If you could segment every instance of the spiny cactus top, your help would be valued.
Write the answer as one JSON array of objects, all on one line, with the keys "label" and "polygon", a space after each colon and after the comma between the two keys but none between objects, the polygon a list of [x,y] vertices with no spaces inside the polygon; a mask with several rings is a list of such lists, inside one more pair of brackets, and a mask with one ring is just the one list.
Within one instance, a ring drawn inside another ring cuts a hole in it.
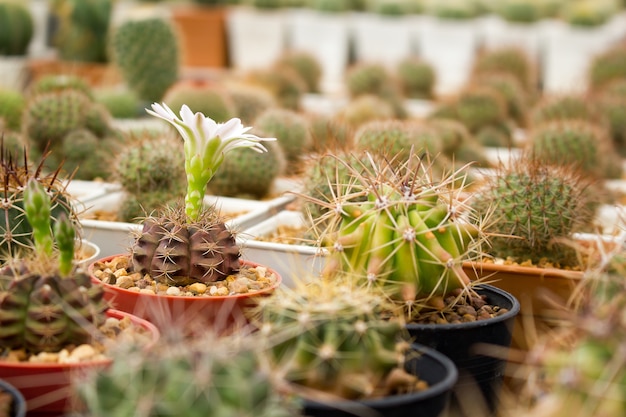
[{"label": "spiny cactus top", "polygon": [[74,255],[75,235],[73,226],[66,217],[62,216],[54,227],[54,240],[52,233],[51,220],[51,199],[43,186],[34,179],[30,179],[26,187],[24,201],[24,208],[26,219],[33,227],[34,251],[31,256],[14,260],[0,269],[0,348],[15,349],[23,348],[32,353],[47,351],[55,352],[70,344],[80,344],[91,340],[94,331],[105,319],[104,314],[108,307],[103,298],[104,293],[102,287],[93,285],[88,274],[76,270],[73,263]]},{"label": "spiny cactus top", "polygon": [[248,147],[259,152],[263,152],[267,149],[259,142],[267,140],[277,140],[273,138],[261,138],[248,132],[252,127],[244,127],[239,118],[234,118],[224,123],[218,123],[209,117],[198,112],[194,114],[187,105],[183,105],[180,111],[181,119],[165,104],[154,103],[148,113],[172,124],[184,138],[185,168],[187,179],[187,193],[185,199],[187,217],[189,221],[196,221],[200,214],[207,184],[221,164],[227,152],[237,147]]}]

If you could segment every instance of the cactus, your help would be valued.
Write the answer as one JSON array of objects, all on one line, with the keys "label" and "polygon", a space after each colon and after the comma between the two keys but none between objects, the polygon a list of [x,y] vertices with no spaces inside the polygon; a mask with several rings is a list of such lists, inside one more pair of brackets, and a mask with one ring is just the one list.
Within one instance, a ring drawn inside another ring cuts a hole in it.
[{"label": "cactus", "polygon": [[626,156],[626,112],[623,111],[626,107],[626,79],[624,80],[617,80],[607,85],[599,94],[598,100],[600,111],[606,117],[608,121],[614,146],[622,156]]},{"label": "cactus", "polygon": [[0,1],[0,56],[4,55],[13,56],[25,56],[27,52],[34,33],[34,21],[29,8],[25,4],[13,1],[3,1]]},{"label": "cactus", "polygon": [[[462,260],[467,260],[483,239],[480,228],[471,224],[465,216],[472,217],[472,213],[458,197],[459,188],[455,189],[454,185],[462,176],[462,170],[435,179],[431,166],[431,160],[413,155],[401,164],[385,161],[379,162],[373,159],[366,165],[356,168],[347,167],[351,172],[349,192],[343,195],[334,195],[329,201],[322,204],[329,209],[324,220],[331,225],[318,234],[323,237],[324,245],[330,252],[329,260],[322,273],[324,277],[331,277],[344,271],[359,281],[384,289],[386,295],[406,307],[416,308],[420,300],[425,298],[433,301],[455,289],[466,287],[470,280],[462,269]],[[357,201],[358,197],[365,197],[367,201]]]},{"label": "cactus", "polygon": [[29,95],[34,96],[46,93],[58,92],[66,89],[76,90],[81,92],[91,99],[93,99],[93,89],[85,80],[79,76],[69,75],[58,75],[54,74],[50,75],[45,75],[35,80],[29,88]]},{"label": "cactus", "polygon": [[626,78],[626,47],[622,45],[617,45],[599,54],[593,58],[589,66],[588,75],[589,88],[593,91],[599,90],[613,81],[620,79]]},{"label": "cactus", "polygon": [[63,139],[63,143],[58,154],[53,154],[49,157],[53,164],[63,162],[65,169],[71,172],[75,172],[74,178],[84,180],[105,179],[111,175],[111,166],[115,159],[120,143],[117,137],[111,136],[104,138],[100,138],[90,131],[86,129],[76,129],[66,135]]},{"label": "cactus", "polygon": [[475,80],[475,84],[485,86],[493,89],[499,93],[504,99],[506,103],[506,112],[516,123],[520,127],[526,127],[528,123],[529,103],[529,98],[519,80],[509,73],[497,73],[483,73],[476,76]]},{"label": "cactus", "polygon": [[287,160],[286,173],[292,173],[299,170],[299,162],[311,146],[311,136],[307,119],[303,115],[291,110],[280,108],[271,108],[259,115],[255,121],[256,128],[268,135],[277,138]]},{"label": "cactus", "polygon": [[160,18],[149,18],[142,20],[129,21],[120,25],[114,32],[112,37],[111,46],[113,53],[113,60],[119,68],[122,76],[130,89],[135,92],[140,99],[148,101],[157,101],[161,100],[168,88],[179,78],[179,46],[174,30],[170,24]]},{"label": "cactus", "polygon": [[396,72],[400,85],[401,90],[404,97],[420,99],[432,99],[434,96],[434,87],[436,83],[436,74],[434,68],[428,63],[416,57],[408,57],[397,63]]},{"label": "cactus", "polygon": [[64,180],[60,177],[61,167],[49,173],[43,171],[45,157],[34,167],[26,157],[17,159],[16,154],[9,153],[3,146],[0,150],[1,188],[0,194],[2,198],[2,222],[0,222],[0,234],[2,238],[0,245],[0,254],[5,257],[17,256],[24,252],[29,252],[33,249],[32,244],[32,237],[33,229],[29,223],[24,217],[24,190],[26,185],[32,178],[40,182],[51,196],[52,204],[51,211],[54,225],[60,218],[62,213],[78,226],[77,215],[72,206],[70,197],[66,190]]},{"label": "cactus", "polygon": [[140,103],[135,93],[123,90],[125,91],[99,91],[95,93],[94,101],[105,107],[113,118],[122,119],[128,119],[137,118],[139,115],[139,111],[141,108]]},{"label": "cactus", "polygon": [[321,65],[316,57],[310,53],[305,51],[289,51],[282,54],[277,60],[275,64],[280,67],[285,66],[291,68],[297,72],[306,85],[306,93],[319,93],[319,85],[322,74],[322,69]]},{"label": "cactus", "polygon": [[439,0],[437,1],[429,2],[427,10],[429,13],[443,19],[458,20],[462,20],[471,19],[478,16],[480,10],[478,9],[477,2],[461,0]]},{"label": "cactus", "polygon": [[54,43],[62,59],[69,61],[96,62],[103,63],[108,62],[108,53],[107,44],[109,29],[113,8],[113,0],[58,0],[53,6],[53,11],[58,19],[59,26],[54,39]]},{"label": "cactus", "polygon": [[224,122],[235,116],[236,108],[234,103],[226,89],[213,86],[206,87],[202,86],[189,85],[173,88],[165,96],[163,101],[167,103],[170,108],[180,108],[184,103],[188,106],[195,112],[200,112],[208,115],[217,122]]},{"label": "cactus", "polygon": [[4,129],[19,131],[21,126],[22,115],[26,106],[26,100],[21,92],[8,89],[0,88],[0,117],[4,122]]},{"label": "cactus", "polygon": [[531,109],[530,119],[532,126],[537,126],[543,123],[554,121],[570,119],[576,119],[594,121],[598,121],[598,116],[593,106],[588,100],[581,96],[571,95],[564,95],[560,96],[549,96],[545,97]]},{"label": "cactus", "polygon": [[386,120],[393,119],[395,115],[394,109],[390,103],[376,95],[367,94],[351,99],[338,113],[338,118],[348,124],[352,129],[356,129],[360,126],[368,122],[376,120]]},{"label": "cactus", "polygon": [[492,126],[486,126],[480,129],[474,136],[477,142],[483,146],[488,147],[510,148],[513,144],[511,134],[509,130],[506,126],[500,126],[494,125]]},{"label": "cactus", "polygon": [[517,262],[531,261],[535,264],[540,264],[546,260],[555,266],[566,267],[578,266],[579,261],[576,252],[568,242],[573,238],[573,234],[591,223],[594,215],[591,209],[593,203],[588,188],[590,183],[576,171],[569,167],[545,164],[531,156],[527,156],[516,161],[508,167],[500,166],[496,174],[488,179],[483,188],[476,191],[476,196],[471,204],[475,211],[483,221],[485,233],[492,235],[490,253],[494,256],[506,259],[511,258]]},{"label": "cactus", "polygon": [[[166,345],[152,350],[148,358],[143,351],[123,349],[116,353],[112,365],[105,370],[91,374],[86,382],[77,387],[80,398],[91,416],[98,417],[110,416],[125,417],[135,417],[139,414],[147,416],[184,415],[190,417],[210,416],[233,417],[299,417],[299,407],[296,402],[280,394],[277,378],[260,359],[255,349],[259,341],[251,336],[218,338],[214,336],[201,338],[194,344],[185,343],[175,348]],[[216,349],[206,349],[212,345]]]},{"label": "cactus", "polygon": [[501,72],[508,73],[517,78],[525,90],[530,94],[534,93],[537,87],[536,82],[536,70],[534,64],[528,55],[523,49],[516,47],[504,47],[488,51],[478,56],[475,62],[473,70],[474,74]]},{"label": "cactus", "polygon": [[427,121],[427,125],[434,129],[441,143],[443,154],[456,162],[465,163],[474,163],[479,166],[486,167],[489,165],[488,158],[486,157],[485,150],[481,143],[472,136],[463,124],[455,120],[442,118],[442,119],[435,118]]},{"label": "cactus", "polygon": [[210,192],[217,195],[258,199],[268,196],[276,178],[284,173],[286,166],[286,160],[281,146],[275,142],[267,143],[268,152],[263,154],[242,148],[233,150],[230,158],[224,161],[221,168],[209,182],[208,187]]},{"label": "cactus", "polygon": [[265,88],[271,93],[278,105],[283,108],[295,111],[299,110],[301,106],[301,99],[306,90],[306,83],[298,73],[292,68],[275,65],[266,69],[259,69],[251,71],[246,75],[245,80],[248,83]]},{"label": "cactus", "polygon": [[90,106],[86,109],[85,116],[85,128],[99,138],[103,138],[107,136],[111,133],[111,115],[106,107],[98,103],[92,102]]},{"label": "cactus", "polygon": [[339,149],[347,149],[352,146],[353,138],[353,134],[352,130],[348,124],[335,115],[318,114],[312,113],[308,115],[312,141],[312,151],[324,153],[326,150]]},{"label": "cactus", "polygon": [[[402,324],[399,320],[382,318],[389,307],[382,297],[363,288],[353,286],[344,282],[316,280],[308,285],[302,285],[294,290],[284,292],[260,301],[258,317],[258,326],[268,345],[270,366],[283,374],[285,378],[293,384],[341,398],[352,400],[388,395],[392,389],[393,370],[402,371],[404,353],[408,345],[402,339]],[[402,373],[410,378],[409,387],[417,382],[417,378]]]},{"label": "cactus", "polygon": [[544,124],[533,130],[528,145],[530,150],[539,160],[549,163],[564,165],[574,165],[586,174],[596,178],[620,178],[622,172],[621,161],[616,153],[611,139],[608,132],[604,129],[584,120],[564,120]]},{"label": "cactus", "polygon": [[101,286],[93,285],[88,274],[75,269],[73,262],[74,256],[75,230],[70,220],[62,215],[54,226],[54,240],[51,234],[51,199],[41,183],[31,177],[24,190],[24,220],[33,227],[34,251],[32,257],[18,259],[5,265],[0,271],[0,346],[4,349],[25,349],[28,353],[56,352],[71,344],[78,345],[92,340],[93,330],[103,323],[108,306],[103,299],[104,292]]},{"label": "cactus", "polygon": [[276,101],[272,94],[267,89],[248,84],[241,83],[237,84],[230,84],[227,86],[228,92],[234,104],[236,110],[235,113],[244,123],[253,123],[260,114],[267,109],[276,106]]},{"label": "cactus", "polygon": [[127,194],[121,202],[116,214],[119,221],[126,222],[142,222],[148,215],[153,214],[165,207],[175,205],[180,201],[181,193],[170,190],[160,191],[162,190],[152,190],[154,191],[141,192],[133,194]]},{"label": "cactus", "polygon": [[387,101],[392,107],[395,118],[407,118],[407,113],[403,103],[400,87],[396,79],[392,75],[382,64],[369,62],[360,62],[348,68],[345,78],[346,86],[348,92],[351,98],[357,98],[364,95],[375,95]]},{"label": "cactus", "polygon": [[508,119],[506,102],[502,95],[492,88],[481,86],[473,86],[460,93],[456,103],[456,111],[459,119],[473,134],[486,126],[496,125]]},{"label": "cactus", "polygon": [[562,18],[571,25],[575,26],[590,27],[596,27],[602,25],[608,21],[613,15],[619,11],[619,7],[615,1],[573,0],[564,3],[560,13]]},{"label": "cactus", "polygon": [[536,0],[505,0],[493,4],[493,10],[499,15],[508,21],[519,23],[532,23],[546,17],[544,2]]}]

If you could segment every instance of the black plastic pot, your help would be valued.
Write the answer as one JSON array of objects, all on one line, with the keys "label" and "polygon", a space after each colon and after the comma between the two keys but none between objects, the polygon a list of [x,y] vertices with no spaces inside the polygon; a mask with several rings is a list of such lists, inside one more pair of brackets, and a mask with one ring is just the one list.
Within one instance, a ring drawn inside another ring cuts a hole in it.
[{"label": "black plastic pot", "polygon": [[[497,357],[483,354],[485,345],[492,345],[506,348],[510,347],[515,318],[520,311],[520,304],[514,296],[507,292],[490,285],[480,285],[475,288],[478,294],[486,296],[489,304],[508,309],[507,313],[490,319],[458,324],[408,324],[407,329],[413,341],[435,349],[451,359],[459,370],[459,378],[454,390],[456,401],[462,402],[458,396],[467,393],[482,393],[484,400],[483,404],[493,411],[497,405],[497,400],[503,378],[506,361]],[[480,401],[478,398],[472,398],[472,402]],[[478,387],[480,391],[473,388]]]},{"label": "black plastic pot", "polygon": [[0,378],[0,390],[9,393],[12,397],[13,401],[9,416],[13,417],[26,417],[26,402],[23,396],[19,390],[12,385],[5,381]]},{"label": "black plastic pot", "polygon": [[304,400],[304,415],[311,417],[405,417],[409,416],[422,417],[434,417],[443,416],[447,410],[451,396],[452,389],[456,382],[458,375],[455,367],[451,360],[433,349],[417,344],[412,344],[411,350],[407,355],[405,369],[428,383],[429,389],[419,392],[393,396],[377,399],[353,401],[320,402]]}]

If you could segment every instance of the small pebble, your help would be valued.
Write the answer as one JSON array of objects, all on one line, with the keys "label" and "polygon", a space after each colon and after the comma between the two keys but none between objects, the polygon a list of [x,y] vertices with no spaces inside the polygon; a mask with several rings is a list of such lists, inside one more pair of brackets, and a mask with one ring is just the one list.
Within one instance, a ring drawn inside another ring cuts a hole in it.
[{"label": "small pebble", "polygon": [[120,276],[117,278],[116,285],[124,289],[128,289],[134,286],[135,285],[134,281],[130,276],[124,275],[125,276]]},{"label": "small pebble", "polygon": [[169,287],[166,291],[166,295],[175,296],[177,296],[181,294],[181,291],[179,287],[177,287],[171,286],[173,287]]},{"label": "small pebble", "polygon": [[189,291],[195,294],[202,294],[206,293],[207,289],[207,285],[203,283],[194,283],[188,286]]}]

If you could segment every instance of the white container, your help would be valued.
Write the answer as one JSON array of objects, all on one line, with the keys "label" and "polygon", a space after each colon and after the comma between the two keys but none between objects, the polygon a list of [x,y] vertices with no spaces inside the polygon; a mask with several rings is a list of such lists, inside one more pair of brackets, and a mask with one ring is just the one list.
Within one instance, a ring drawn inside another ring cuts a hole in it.
[{"label": "white container", "polygon": [[259,237],[266,237],[271,235],[281,226],[301,227],[305,224],[302,214],[294,211],[284,210],[264,221],[246,230],[238,235],[237,239],[242,248],[243,258],[252,261],[262,263],[276,270],[283,277],[283,285],[292,289],[297,281],[304,279],[312,279],[319,276],[325,261],[325,251],[316,247],[302,244],[276,243],[258,240]]},{"label": "white container", "polygon": [[521,23],[511,22],[496,16],[490,16],[485,18],[482,26],[482,44],[486,50],[491,50],[509,47],[516,47],[526,52],[533,63],[539,65],[543,52],[543,47],[542,43],[544,27],[544,22],[540,21],[529,23]]}]

